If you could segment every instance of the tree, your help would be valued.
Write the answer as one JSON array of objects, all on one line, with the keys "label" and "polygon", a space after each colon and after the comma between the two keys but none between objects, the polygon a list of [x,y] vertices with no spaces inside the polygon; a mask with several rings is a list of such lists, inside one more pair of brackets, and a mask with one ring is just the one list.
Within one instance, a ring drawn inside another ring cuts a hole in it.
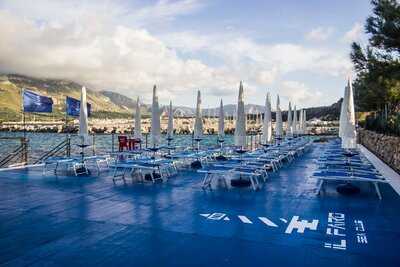
[{"label": "tree", "polygon": [[394,113],[400,111],[400,3],[396,0],[372,0],[373,14],[367,18],[365,25],[365,32],[369,35],[368,44],[364,50],[359,43],[353,43],[351,47],[351,52],[350,56],[357,74],[357,77],[354,82],[355,99],[357,105],[361,111],[377,111],[389,108],[389,112]]}]

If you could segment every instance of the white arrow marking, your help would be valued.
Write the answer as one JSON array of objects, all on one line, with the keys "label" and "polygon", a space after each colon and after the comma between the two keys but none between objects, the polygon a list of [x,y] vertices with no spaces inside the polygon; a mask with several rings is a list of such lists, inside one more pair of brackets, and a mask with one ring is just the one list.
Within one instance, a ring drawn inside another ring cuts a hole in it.
[{"label": "white arrow marking", "polygon": [[208,218],[208,219],[213,220],[219,220],[223,219],[223,217],[227,214],[221,213],[215,213],[211,214]]},{"label": "white arrow marking", "polygon": [[238,218],[244,223],[248,224],[252,224],[252,220],[251,222],[246,216],[239,215]]},{"label": "white arrow marking", "polygon": [[210,214],[201,214],[199,215],[207,218]]},{"label": "white arrow marking", "polygon": [[274,227],[278,227],[277,225],[267,218],[265,217],[258,217],[262,222],[269,226]]},{"label": "white arrow marking", "polygon": [[285,223],[287,223],[287,220],[283,218],[280,218],[281,221]]},{"label": "white arrow marking", "polygon": [[231,220],[227,217],[226,216],[223,220],[227,221]]}]

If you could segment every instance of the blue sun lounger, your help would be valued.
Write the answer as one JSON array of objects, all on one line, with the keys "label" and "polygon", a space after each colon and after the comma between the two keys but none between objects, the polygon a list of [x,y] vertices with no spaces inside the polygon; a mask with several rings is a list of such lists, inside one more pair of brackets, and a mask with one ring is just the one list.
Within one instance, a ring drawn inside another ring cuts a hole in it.
[{"label": "blue sun lounger", "polygon": [[101,171],[109,169],[109,165],[111,159],[109,155],[100,155],[96,156],[88,156],[83,158],[83,162],[81,157],[50,157],[44,161],[43,170],[43,176],[49,171],[49,166],[54,166],[53,170],[56,174],[60,167],[64,166],[65,170],[72,169],[76,177],[77,176],[83,174],[89,174],[88,166],[94,164],[97,170],[98,175]]},{"label": "blue sun lounger", "polygon": [[388,182],[362,154],[357,151],[353,151],[353,155],[348,156],[344,155],[348,152],[340,148],[340,143],[336,143],[325,150],[325,154],[321,156],[317,162],[319,166],[315,173],[310,177],[318,179],[317,194],[319,194],[323,188],[324,183],[328,181],[340,181],[348,183],[355,182],[365,182],[372,183],[375,189],[377,196],[382,200],[382,196],[379,188],[379,184]]},{"label": "blue sun lounger", "polygon": [[126,175],[128,171],[133,178],[138,175],[141,181],[145,181],[145,176],[148,175],[154,184],[157,180],[166,180],[173,175],[177,173],[176,167],[173,161],[169,160],[159,159],[150,159],[146,158],[144,159],[140,159],[123,161],[117,162],[111,166],[114,168],[113,177],[113,181],[114,183],[119,180],[123,180],[126,184]]},{"label": "blue sun lounger", "polygon": [[372,183],[375,189],[377,195],[379,199],[382,199],[382,196],[380,192],[379,185],[381,183],[388,183],[388,181],[382,176],[375,173],[352,172],[334,171],[321,171],[313,174],[312,177],[318,179],[317,194],[319,194],[323,188],[324,183],[327,181],[337,181],[350,182],[348,183],[355,182],[365,182]]},{"label": "blue sun lounger", "polygon": [[88,174],[89,172],[84,161],[83,163],[82,161],[75,158],[61,157],[52,157],[50,158],[49,158],[44,161],[43,170],[43,175],[46,175],[49,170],[49,166],[54,166],[53,173],[57,174],[59,167],[64,166],[67,171],[70,167],[72,169],[76,177],[77,176],[83,174]]},{"label": "blue sun lounger", "polygon": [[228,184],[227,180],[235,175],[238,175],[245,178],[249,178],[252,187],[255,191],[261,188],[259,179],[263,178],[264,173],[258,168],[251,168],[243,165],[243,166],[235,164],[218,165],[216,164],[203,169],[198,170],[197,172],[205,174],[202,184],[203,189],[209,188],[210,190],[213,180],[222,180],[226,188],[228,188]]}]

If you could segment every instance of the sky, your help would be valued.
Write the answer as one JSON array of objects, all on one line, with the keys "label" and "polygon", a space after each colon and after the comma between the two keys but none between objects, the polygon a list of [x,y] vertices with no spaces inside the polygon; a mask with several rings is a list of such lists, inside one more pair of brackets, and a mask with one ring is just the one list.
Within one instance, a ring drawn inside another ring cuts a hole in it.
[{"label": "sky", "polygon": [[142,0],[97,0],[93,1],[71,0],[38,0],[32,1],[0,0],[0,72],[30,75],[35,77],[65,79],[78,82],[92,89],[115,91],[133,98],[140,96],[145,103],[150,103],[153,84],[157,85],[160,103],[167,104],[171,100],[174,105],[195,106],[197,90],[201,90],[203,107],[217,107],[221,97],[226,105],[236,103],[239,84],[243,80],[246,103],[264,105],[266,92],[271,93],[274,105],[278,93],[281,98],[281,105],[286,106],[289,100],[300,108],[314,106],[329,105],[337,101],[343,93],[347,78],[353,71],[349,57],[351,41],[367,43],[363,25],[371,10],[369,0],[257,0]]}]

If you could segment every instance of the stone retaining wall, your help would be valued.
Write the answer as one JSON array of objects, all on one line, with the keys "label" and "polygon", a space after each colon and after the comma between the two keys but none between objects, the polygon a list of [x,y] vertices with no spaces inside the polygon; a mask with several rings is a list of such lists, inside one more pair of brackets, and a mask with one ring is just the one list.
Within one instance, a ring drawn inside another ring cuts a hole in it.
[{"label": "stone retaining wall", "polygon": [[367,148],[397,172],[400,173],[400,137],[390,136],[385,135],[362,129],[361,128],[358,132],[359,143],[363,145]]}]

